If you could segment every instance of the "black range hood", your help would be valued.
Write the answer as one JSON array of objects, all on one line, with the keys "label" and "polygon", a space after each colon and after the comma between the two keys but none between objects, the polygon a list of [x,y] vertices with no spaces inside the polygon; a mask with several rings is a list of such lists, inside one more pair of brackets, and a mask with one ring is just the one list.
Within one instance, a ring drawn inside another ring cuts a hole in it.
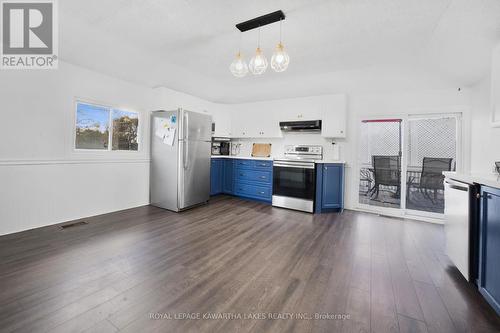
[{"label": "black range hood", "polygon": [[280,122],[279,124],[282,131],[293,132],[317,132],[321,131],[322,121],[320,120],[310,120],[306,121],[290,121]]}]

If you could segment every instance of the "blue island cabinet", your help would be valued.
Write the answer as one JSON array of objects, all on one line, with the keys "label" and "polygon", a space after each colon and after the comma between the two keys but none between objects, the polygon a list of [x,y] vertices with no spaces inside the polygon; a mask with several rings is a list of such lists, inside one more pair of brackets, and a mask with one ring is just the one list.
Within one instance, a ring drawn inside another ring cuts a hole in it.
[{"label": "blue island cabinet", "polygon": [[480,228],[479,283],[479,289],[481,293],[498,314],[500,314],[500,189],[485,186],[481,186]]},{"label": "blue island cabinet", "polygon": [[210,195],[216,195],[221,193],[222,191],[223,179],[223,164],[224,160],[222,159],[214,158],[216,159],[211,159],[210,178]]},{"label": "blue island cabinet", "polygon": [[344,203],[343,197],[344,193],[344,164],[340,163],[318,163],[316,166],[316,172],[317,178],[316,185],[316,189],[315,212],[317,213],[337,211],[342,211]]}]

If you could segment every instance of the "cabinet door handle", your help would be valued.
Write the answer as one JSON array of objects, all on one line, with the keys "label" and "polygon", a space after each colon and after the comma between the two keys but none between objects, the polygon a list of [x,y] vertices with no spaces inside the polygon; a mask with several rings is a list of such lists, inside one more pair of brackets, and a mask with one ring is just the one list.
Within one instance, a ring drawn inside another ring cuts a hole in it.
[{"label": "cabinet door handle", "polygon": [[258,193],[258,194],[262,194],[262,195],[266,193],[262,191],[261,191],[259,192]]},{"label": "cabinet door handle", "polygon": [[266,179],[268,177],[264,176],[260,176],[261,179]]}]

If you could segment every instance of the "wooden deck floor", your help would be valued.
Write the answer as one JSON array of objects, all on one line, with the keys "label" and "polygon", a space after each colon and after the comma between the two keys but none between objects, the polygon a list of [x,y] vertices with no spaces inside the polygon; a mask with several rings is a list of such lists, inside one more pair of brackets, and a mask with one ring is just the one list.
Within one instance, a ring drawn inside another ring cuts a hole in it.
[{"label": "wooden deck floor", "polygon": [[[222,196],[211,200],[211,204],[178,214],[152,207],[142,207],[86,219],[88,224],[63,230],[55,226],[0,237],[0,332],[74,332],[87,330],[97,332],[206,332],[278,332],[282,331],[311,332],[466,332],[495,332],[500,330],[500,320],[472,286],[465,281],[443,252],[444,242],[442,226],[382,217],[350,211],[339,214],[311,215],[229,197]],[[343,316],[343,318],[314,320],[315,313]],[[228,319],[182,319],[188,315],[203,318],[207,313]],[[251,316],[269,319],[244,318]]]}]

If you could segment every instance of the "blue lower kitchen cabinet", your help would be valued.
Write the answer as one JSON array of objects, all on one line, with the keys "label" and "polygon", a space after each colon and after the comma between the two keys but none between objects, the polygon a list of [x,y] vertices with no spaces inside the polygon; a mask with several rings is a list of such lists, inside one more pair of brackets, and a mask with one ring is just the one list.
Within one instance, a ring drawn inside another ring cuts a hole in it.
[{"label": "blue lower kitchen cabinet", "polygon": [[316,191],[315,212],[317,213],[337,211],[342,211],[344,204],[344,164],[340,163],[318,163],[316,166],[316,173],[317,177],[316,186]]},{"label": "blue lower kitchen cabinet", "polygon": [[500,314],[500,189],[493,188],[485,186],[481,186],[480,228],[479,272],[479,281],[478,285],[481,293],[492,307]]},{"label": "blue lower kitchen cabinet", "polygon": [[234,191],[233,188],[233,183],[234,174],[233,176],[234,166],[234,160],[232,159],[223,159],[222,182],[222,191],[223,193],[232,195]]},{"label": "blue lower kitchen cabinet", "polygon": [[210,195],[216,195],[221,193],[222,192],[223,180],[223,164],[224,160],[223,159],[215,158],[216,159],[211,159],[210,180]]},{"label": "blue lower kitchen cabinet", "polygon": [[234,163],[233,181],[234,195],[265,202],[271,203],[272,199],[272,181],[273,165],[272,161],[240,159],[236,159]]}]

